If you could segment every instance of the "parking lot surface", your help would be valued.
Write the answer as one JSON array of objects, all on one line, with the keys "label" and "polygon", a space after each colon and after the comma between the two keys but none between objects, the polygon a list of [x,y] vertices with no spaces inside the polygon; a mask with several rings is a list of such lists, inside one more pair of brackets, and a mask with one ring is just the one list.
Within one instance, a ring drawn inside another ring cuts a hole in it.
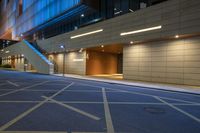
[{"label": "parking lot surface", "polygon": [[200,133],[200,95],[196,94],[171,91],[160,90],[144,87],[131,86],[86,80],[71,78],[67,78],[45,75],[0,70],[0,133]]}]

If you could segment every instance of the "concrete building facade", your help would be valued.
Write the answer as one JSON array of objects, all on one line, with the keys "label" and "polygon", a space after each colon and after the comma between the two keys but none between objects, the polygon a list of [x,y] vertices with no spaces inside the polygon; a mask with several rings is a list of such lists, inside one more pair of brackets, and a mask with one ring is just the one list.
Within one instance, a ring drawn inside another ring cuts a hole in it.
[{"label": "concrete building facade", "polygon": [[[115,16],[109,18],[109,13],[104,16],[106,19],[90,24],[78,27],[78,29],[75,25],[75,29],[67,32],[50,37],[44,37],[47,35],[40,35],[41,30],[37,31],[38,36],[35,40],[40,48],[46,52],[42,52],[49,60],[55,68],[49,67],[51,70],[54,69],[54,73],[63,73],[83,75],[119,74],[123,74],[123,79],[166,83],[193,85],[200,86],[200,6],[200,2],[195,0],[168,0],[166,1],[143,1],[139,2],[139,9],[134,11],[129,8],[129,11],[123,14],[117,15],[116,7],[113,8]],[[20,46],[15,44],[7,47],[1,53],[3,64],[8,58],[6,57],[16,55],[14,51]],[[79,18],[85,17],[83,11],[78,14]],[[39,65],[29,58],[35,68]],[[28,40],[30,37],[27,32],[22,34],[27,35]],[[16,54],[24,54],[24,52],[22,51]],[[96,10],[95,6],[91,6]],[[9,51],[9,53],[5,53],[5,51]],[[86,5],[93,5],[87,3]],[[31,37],[34,38],[35,34]],[[155,5],[151,4],[155,2]],[[94,17],[95,20],[98,19]],[[43,72],[44,70],[39,71]]]}]

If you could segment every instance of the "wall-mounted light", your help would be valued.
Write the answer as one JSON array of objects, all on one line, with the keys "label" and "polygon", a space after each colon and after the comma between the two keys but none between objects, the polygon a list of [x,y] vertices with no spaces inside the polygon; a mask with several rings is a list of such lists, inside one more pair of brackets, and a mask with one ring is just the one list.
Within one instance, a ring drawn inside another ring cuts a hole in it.
[{"label": "wall-mounted light", "polygon": [[175,38],[179,38],[179,35],[175,35]]},{"label": "wall-mounted light", "polygon": [[84,17],[86,15],[82,14],[81,13],[81,17]]},{"label": "wall-mounted light", "polygon": [[63,49],[65,48],[64,45],[61,45],[60,48]]},{"label": "wall-mounted light", "polygon": [[161,24],[160,26],[157,26],[143,29],[132,31],[128,32],[124,32],[119,35],[123,36],[133,34],[144,32],[149,31],[160,29],[162,28]]},{"label": "wall-mounted light", "polygon": [[80,37],[89,35],[101,32],[104,30],[102,29],[98,29],[100,30],[97,30],[85,33],[73,36],[69,37],[72,39],[74,39]]},{"label": "wall-mounted light", "polygon": [[85,60],[82,59],[73,59],[74,62],[81,62]]}]

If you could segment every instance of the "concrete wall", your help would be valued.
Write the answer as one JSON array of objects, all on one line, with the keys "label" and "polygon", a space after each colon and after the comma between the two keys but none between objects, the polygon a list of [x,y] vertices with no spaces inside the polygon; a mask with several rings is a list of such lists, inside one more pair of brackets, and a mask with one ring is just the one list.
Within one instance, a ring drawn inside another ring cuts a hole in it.
[{"label": "concrete wall", "polygon": [[[58,45],[64,44],[68,50],[81,48],[98,46],[102,44],[128,43],[131,41],[143,41],[155,39],[160,39],[173,37],[177,34],[181,35],[198,34],[200,33],[200,0],[170,0],[154,6],[153,6],[131,13],[130,13],[117,17],[107,20],[91,25],[79,29],[68,33],[63,34],[44,40],[37,41],[39,45],[48,52],[62,51]],[[137,30],[157,26],[162,24],[162,29],[151,31],[135,34],[124,36],[120,36],[120,33],[125,32]],[[72,36],[81,34],[93,31],[103,29],[103,32],[101,32],[94,34],[73,39],[69,38]]]},{"label": "concrete wall", "polygon": [[[68,74],[74,74],[85,75],[86,67],[86,51],[81,52],[75,51],[74,52],[70,52],[66,53],[65,62],[65,73]],[[50,54],[48,58],[49,58],[50,61],[54,63],[55,68],[55,72],[58,73],[63,73],[63,53],[58,53],[60,54]]]},{"label": "concrete wall", "polygon": [[25,58],[29,61],[39,73],[49,74],[53,73],[53,67],[54,67],[52,63],[48,61],[44,55],[43,55],[27,42],[28,41],[23,40],[23,41],[13,45],[9,46],[5,48],[4,47],[4,51],[0,51],[0,57],[5,57],[17,55],[21,55],[23,54]]},{"label": "concrete wall", "polygon": [[162,41],[147,43],[131,45],[124,47],[123,64],[123,73],[125,79],[138,80],[156,82],[172,83],[179,84],[196,85],[200,85],[200,37],[193,37],[195,38],[182,39],[180,40]]},{"label": "concrete wall", "polygon": [[15,61],[15,69],[19,71],[24,71],[24,58],[16,58]]}]

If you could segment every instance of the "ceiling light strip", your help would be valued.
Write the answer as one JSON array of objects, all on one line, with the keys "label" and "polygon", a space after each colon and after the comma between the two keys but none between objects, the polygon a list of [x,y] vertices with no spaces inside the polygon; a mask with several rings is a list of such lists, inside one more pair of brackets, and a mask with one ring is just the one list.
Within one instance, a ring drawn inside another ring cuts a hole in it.
[{"label": "ceiling light strip", "polygon": [[85,33],[73,36],[69,37],[72,39],[74,39],[80,37],[89,35],[101,32],[104,30],[102,29],[98,30],[97,30]]},{"label": "ceiling light strip", "polygon": [[123,36],[133,34],[144,32],[149,31],[160,29],[162,28],[161,24],[160,26],[157,26],[143,29],[139,30],[138,30],[127,32],[122,33],[119,35]]}]

